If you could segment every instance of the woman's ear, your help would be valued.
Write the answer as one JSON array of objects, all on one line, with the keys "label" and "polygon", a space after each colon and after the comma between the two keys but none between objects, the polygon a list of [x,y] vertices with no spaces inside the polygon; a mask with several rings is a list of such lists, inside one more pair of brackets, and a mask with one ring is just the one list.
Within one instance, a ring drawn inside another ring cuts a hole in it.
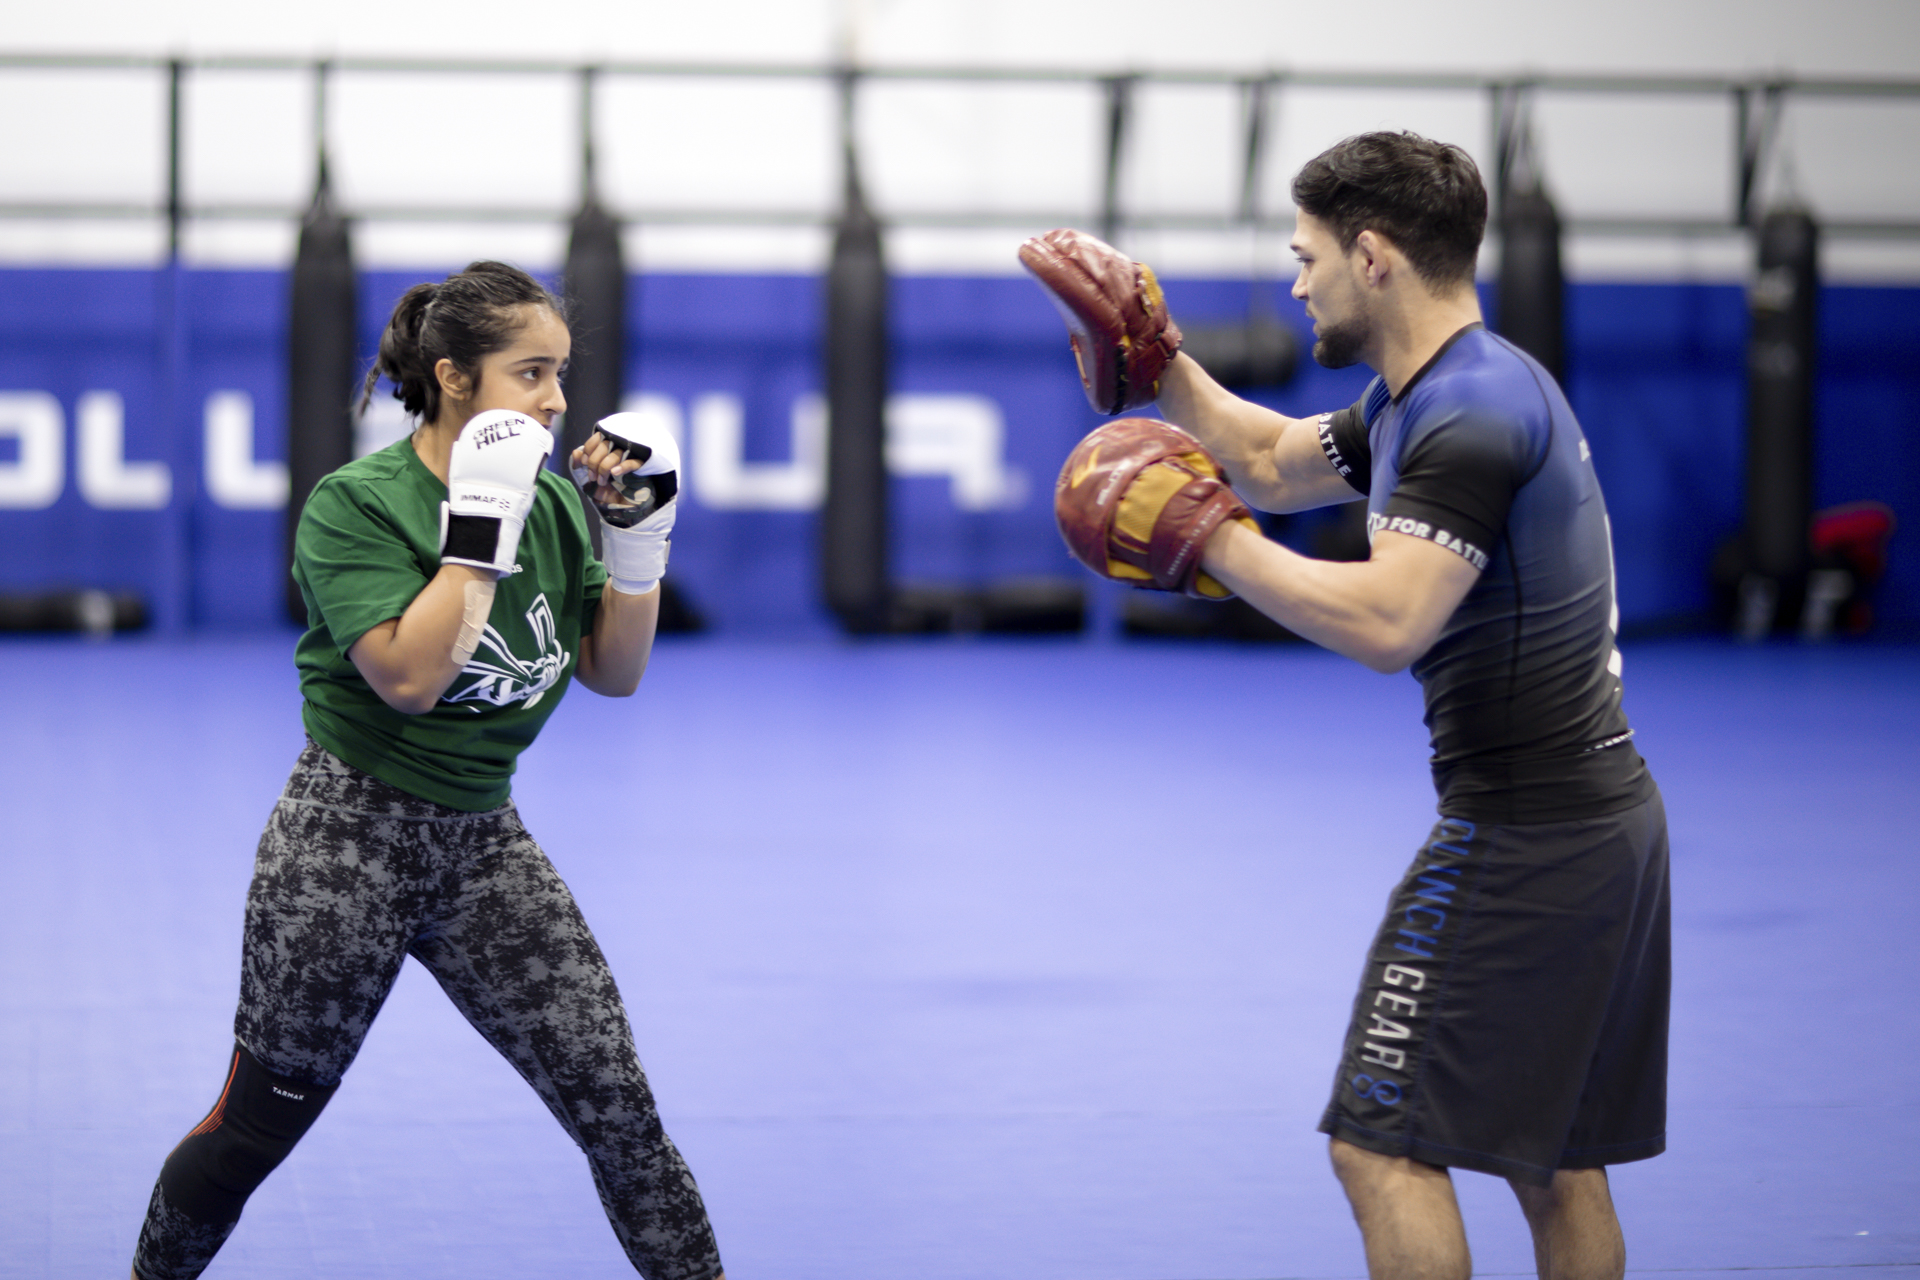
[{"label": "woman's ear", "polygon": [[451,359],[443,357],[436,362],[433,371],[442,393],[443,398],[453,401],[462,401],[470,395],[472,390],[472,381],[467,374],[459,369]]}]

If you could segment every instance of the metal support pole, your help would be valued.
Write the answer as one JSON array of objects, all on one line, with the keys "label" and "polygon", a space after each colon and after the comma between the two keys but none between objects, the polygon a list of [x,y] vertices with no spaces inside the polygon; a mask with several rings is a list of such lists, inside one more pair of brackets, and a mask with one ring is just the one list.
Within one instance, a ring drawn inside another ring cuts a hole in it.
[{"label": "metal support pole", "polygon": [[1734,217],[1737,225],[1751,229],[1759,225],[1756,203],[1761,193],[1759,189],[1777,137],[1786,86],[1778,82],[1760,86],[1743,86],[1735,90],[1737,189]]},{"label": "metal support pole", "polygon": [[1103,82],[1107,101],[1107,121],[1106,154],[1101,221],[1101,237],[1110,243],[1114,243],[1118,235],[1121,218],[1120,207],[1120,182],[1131,112],[1132,99],[1136,76],[1122,75],[1108,78]]},{"label": "metal support pole", "polygon": [[182,253],[184,213],[183,172],[183,87],[187,64],[178,58],[168,61],[167,255],[157,300],[161,372],[161,399],[154,417],[169,445],[164,452],[173,480],[158,551],[163,569],[152,614],[160,632],[178,634],[191,626],[193,613],[192,528],[197,450],[195,446],[189,384],[186,282]]},{"label": "metal support pole", "polygon": [[170,262],[177,261],[180,255],[184,210],[182,164],[183,86],[185,63],[177,58],[168,62],[169,82],[168,111],[168,187],[167,191],[168,257]]},{"label": "metal support pole", "polygon": [[316,158],[316,179],[318,188],[330,191],[328,113],[328,90],[332,66],[329,61],[322,60],[313,64],[314,90],[314,142]]},{"label": "metal support pole", "polygon": [[1243,116],[1243,168],[1238,217],[1249,224],[1257,227],[1260,215],[1260,191],[1264,160],[1266,121],[1272,78],[1267,77],[1244,82],[1242,86]]},{"label": "metal support pole", "polygon": [[599,68],[593,64],[579,68],[580,110],[581,198],[583,205],[597,202],[597,171],[596,136],[594,114]]}]

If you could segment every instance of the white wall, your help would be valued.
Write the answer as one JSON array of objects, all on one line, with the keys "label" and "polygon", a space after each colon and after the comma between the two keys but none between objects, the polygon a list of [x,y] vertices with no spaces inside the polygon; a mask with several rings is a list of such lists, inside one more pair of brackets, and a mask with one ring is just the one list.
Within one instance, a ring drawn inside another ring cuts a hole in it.
[{"label": "white wall", "polygon": [[[850,45],[870,65],[1441,71],[1920,77],[1920,5],[1912,1],[1624,0],[1609,6],[1482,0],[1444,5],[1391,0],[1361,6],[1209,0],[1174,6],[1119,0],[1096,7],[1059,0],[748,0],[712,5],[595,0],[470,0],[460,5],[348,0],[303,9],[213,0],[171,5],[113,2],[15,7],[0,51],[826,63]],[[1020,235],[1056,222],[1091,223],[1098,210],[1103,120],[1098,92],[1084,85],[968,87],[889,82],[868,89],[859,123],[870,186],[883,214],[922,215],[962,208],[1033,217],[1035,224],[982,231],[901,228],[891,246],[906,270],[1008,271]],[[565,214],[578,189],[574,84],[558,75],[411,76],[356,71],[336,77],[328,115],[340,192],[351,209],[424,204],[456,211],[506,205]],[[831,90],[819,81],[607,80],[598,110],[606,192],[619,208],[826,211],[838,182]],[[1549,178],[1566,214],[1717,217],[1733,205],[1732,105],[1717,96],[1640,99],[1553,92],[1541,97],[1537,122]],[[165,186],[164,81],[156,71],[0,70],[0,118],[32,124],[0,134],[0,200],[157,205]],[[291,256],[292,226],[272,211],[302,204],[311,185],[312,87],[298,72],[205,70],[188,80],[186,189],[190,203],[257,206],[261,216],[196,221],[187,242],[193,261],[271,265]],[[1920,98],[1911,103],[1803,101],[1788,109],[1787,134],[1803,194],[1828,218],[1920,220]],[[1205,215],[1231,211],[1239,188],[1238,98],[1232,87],[1150,86],[1140,92],[1123,196],[1129,211]],[[1489,107],[1478,92],[1287,88],[1272,101],[1263,205],[1284,210],[1286,181],[1299,163],[1339,137],[1368,127],[1412,128],[1462,143],[1488,163]],[[439,222],[368,219],[358,242],[368,264],[432,267],[487,254],[550,266],[562,252],[559,223],[462,221],[455,212]],[[636,260],[658,268],[813,269],[825,255],[817,228],[678,226],[652,221],[633,232]],[[150,262],[162,251],[158,220],[0,219],[0,260]],[[1738,276],[1748,253],[1737,235],[1656,238],[1578,236],[1569,249],[1577,275]],[[1169,272],[1283,271],[1283,235],[1134,232],[1127,245]],[[1827,256],[1836,275],[1871,279],[1920,277],[1920,242],[1834,241]]]}]

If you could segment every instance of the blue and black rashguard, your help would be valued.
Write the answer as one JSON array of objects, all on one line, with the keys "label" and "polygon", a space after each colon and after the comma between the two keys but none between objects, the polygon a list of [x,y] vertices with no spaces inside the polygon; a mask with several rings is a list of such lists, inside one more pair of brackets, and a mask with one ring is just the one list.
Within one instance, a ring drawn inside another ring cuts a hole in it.
[{"label": "blue and black rashguard", "polygon": [[1378,377],[1355,405],[1320,419],[1320,439],[1329,461],[1368,501],[1369,537],[1385,529],[1433,541],[1470,561],[1482,574],[1412,672],[1423,686],[1441,813],[1477,822],[1530,823],[1565,821],[1616,812],[1646,800],[1655,790],[1622,709],[1610,529],[1586,440],[1563,393],[1537,361],[1475,323],[1456,333],[1395,397]]}]

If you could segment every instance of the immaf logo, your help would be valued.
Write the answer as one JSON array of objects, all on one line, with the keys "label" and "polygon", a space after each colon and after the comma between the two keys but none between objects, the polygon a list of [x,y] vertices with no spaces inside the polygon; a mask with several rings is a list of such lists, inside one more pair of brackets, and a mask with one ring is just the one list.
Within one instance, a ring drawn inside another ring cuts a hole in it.
[{"label": "immaf logo", "polygon": [[[566,670],[570,656],[558,642],[557,630],[547,597],[541,592],[524,615],[533,640],[531,656],[516,655],[503,635],[489,622],[471,660],[465,666],[453,689],[441,697],[444,703],[487,703],[500,708],[522,700],[528,708],[535,706]],[[468,683],[461,683],[468,677],[477,677]],[[483,708],[474,706],[469,709],[478,712]]]}]

